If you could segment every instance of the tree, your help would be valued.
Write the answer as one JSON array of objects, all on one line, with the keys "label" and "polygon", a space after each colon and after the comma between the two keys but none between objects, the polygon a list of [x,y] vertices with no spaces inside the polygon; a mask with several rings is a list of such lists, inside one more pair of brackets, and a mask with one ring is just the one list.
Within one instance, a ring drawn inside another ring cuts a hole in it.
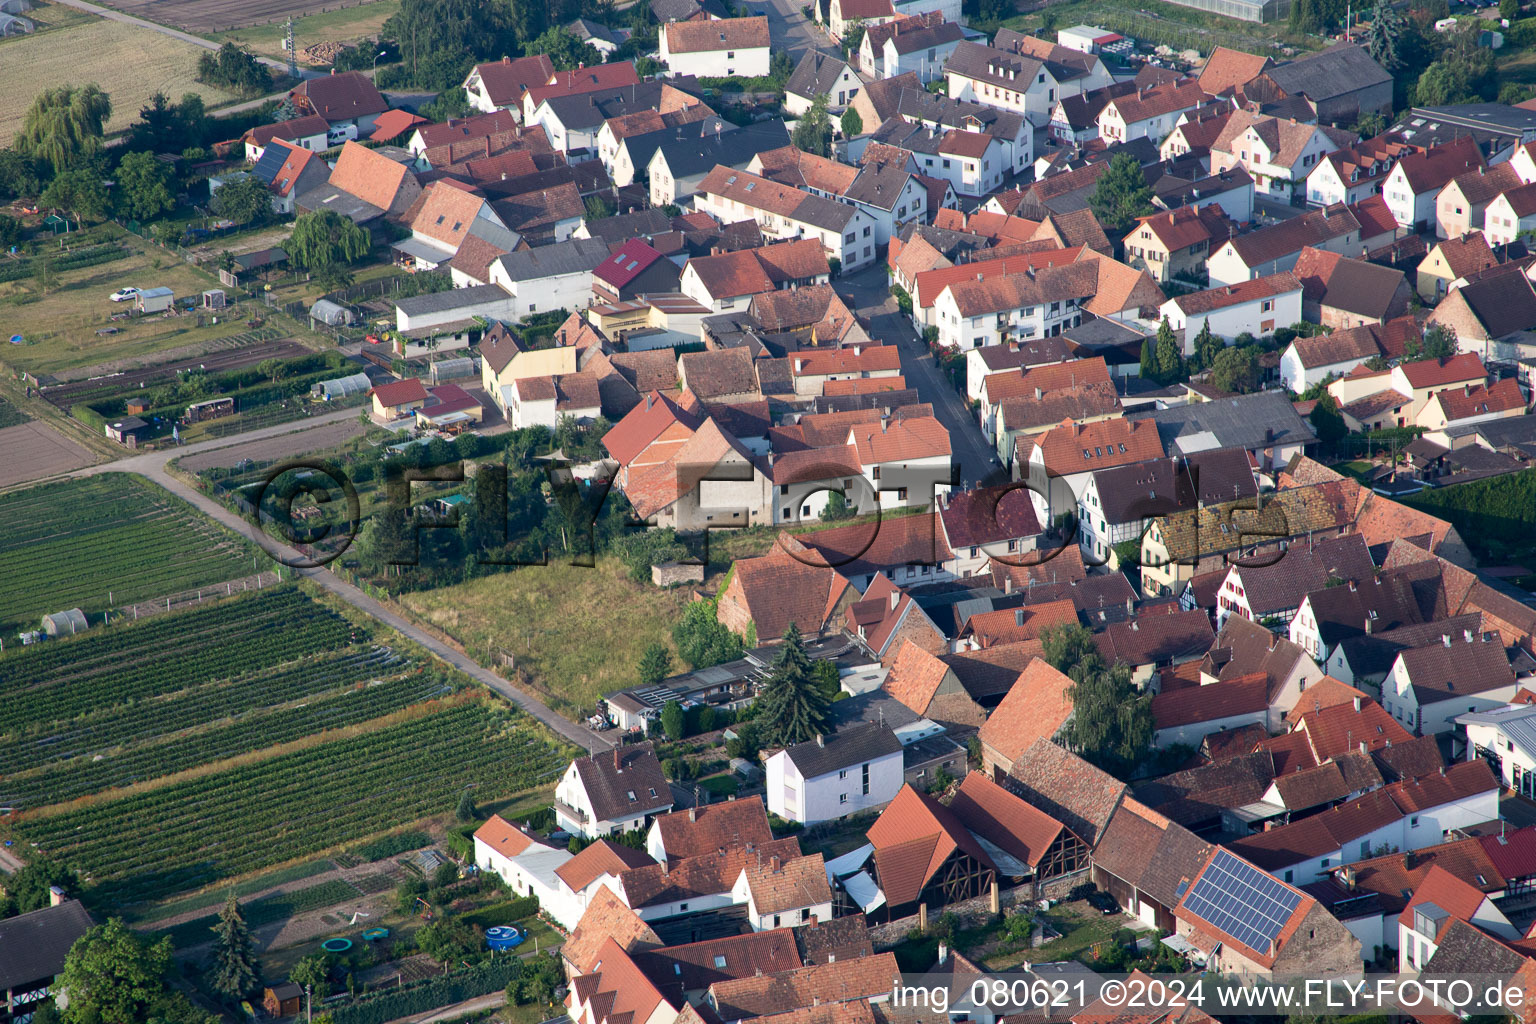
[{"label": "tree", "polygon": [[422,106],[421,115],[439,123],[454,118],[461,118],[470,114],[471,110],[466,92],[459,84],[451,88],[445,89],[433,100]]},{"label": "tree", "polygon": [[599,193],[595,193],[586,197],[584,201],[584,209],[585,219],[589,221],[600,220],[612,216],[615,211],[612,203],[604,196]]},{"label": "tree", "polygon": [[828,495],[827,502],[821,513],[820,519],[827,522],[833,522],[855,517],[858,512],[857,506],[849,502],[842,491],[831,491]]},{"label": "tree", "polygon": [[1210,328],[1209,319],[1202,323],[1201,331],[1197,335],[1193,344],[1195,359],[1198,366],[1202,369],[1209,369],[1214,363],[1217,356],[1225,347],[1224,341],[1214,335]]},{"label": "tree", "polygon": [[129,929],[120,918],[112,918],[105,924],[92,928],[75,942],[66,957],[58,983],[69,995],[66,1019],[72,1024],[118,1024],[122,1022],[148,1020],[152,1006],[166,994],[164,977],[171,964],[172,948],[170,937],[163,937],[153,945]]},{"label": "tree", "polygon": [[805,152],[824,157],[830,156],[831,150],[832,132],[825,94],[818,94],[814,99],[810,108],[797,123],[792,136],[792,142],[795,147]]},{"label": "tree", "polygon": [[63,210],[73,215],[77,228],[82,226],[85,218],[95,219],[103,216],[107,210],[109,199],[107,191],[99,175],[93,171],[83,168],[64,172],[56,175],[39,198],[40,206]]},{"label": "tree", "polygon": [[313,954],[300,959],[289,972],[288,980],[294,984],[306,989],[312,1003],[322,1001],[330,992],[330,966],[328,958],[323,954]]},{"label": "tree", "polygon": [[116,198],[120,209],[130,218],[141,221],[151,220],[171,210],[176,202],[170,185],[171,169],[149,152],[133,152],[125,155],[119,165],[117,173]]},{"label": "tree", "polygon": [[1365,111],[1360,114],[1353,128],[1354,132],[1362,138],[1372,138],[1384,132],[1388,126],[1388,118],[1379,111]]},{"label": "tree", "polygon": [[660,720],[663,731],[668,739],[675,742],[685,737],[686,716],[680,703],[675,700],[669,700],[664,705],[660,714]]},{"label": "tree", "polygon": [[1332,395],[1326,391],[1317,398],[1316,403],[1308,418],[1313,429],[1325,449],[1332,450],[1337,443],[1348,434],[1347,426]]},{"label": "tree", "polygon": [[1429,65],[1418,78],[1415,96],[1415,103],[1422,106],[1436,106],[1459,102],[1468,95],[1468,80],[1463,67],[1456,61],[1440,60]]},{"label": "tree", "polygon": [[818,660],[811,664],[810,674],[813,681],[827,699],[829,703],[837,697],[841,689],[840,676],[836,663],[828,660]]},{"label": "tree", "polygon": [[462,70],[453,78],[444,81],[439,77],[455,62],[473,62],[473,55],[514,54],[520,52],[519,43],[537,38],[548,22],[547,5],[518,0],[515,11],[507,4],[485,4],[476,0],[403,0],[398,10],[382,26],[380,36],[399,42],[401,64],[380,70],[380,79],[389,84],[415,84],[440,90],[460,84],[464,77]]},{"label": "tree", "polygon": [[1088,628],[1074,624],[1046,630],[1041,636],[1044,660],[1074,680],[1069,692],[1074,712],[1062,732],[1067,745],[1085,759],[1111,773],[1123,778],[1136,765],[1151,743],[1153,731],[1150,696],[1137,696],[1128,666],[1123,663],[1107,666]]},{"label": "tree", "polygon": [[672,656],[666,647],[660,643],[653,642],[646,645],[640,657],[637,667],[637,676],[643,684],[654,685],[664,679],[671,673],[672,663]]},{"label": "tree", "polygon": [[461,795],[455,813],[456,819],[461,822],[472,822],[478,819],[477,807],[471,790],[465,789]]},{"label": "tree", "polygon": [[34,196],[41,191],[42,185],[38,177],[36,163],[32,158],[15,149],[0,149],[0,200]]},{"label": "tree", "polygon": [[0,918],[42,909],[50,905],[50,890],[56,886],[68,893],[78,893],[82,884],[80,878],[71,867],[44,857],[38,857],[5,880],[5,894],[0,897]]},{"label": "tree", "polygon": [[840,117],[840,125],[844,138],[851,139],[863,133],[863,124],[862,117],[854,107],[848,106]]},{"label": "tree", "polygon": [[1370,56],[1388,72],[1395,75],[1402,67],[1400,50],[1404,29],[1403,20],[1394,5],[1388,0],[1378,0],[1370,14],[1371,24],[1365,42],[1365,47]]},{"label": "tree", "polygon": [[716,619],[716,605],[711,601],[696,601],[689,605],[673,629],[673,639],[681,658],[695,670],[733,660],[741,656],[743,649],[741,639]]},{"label": "tree", "polygon": [[1225,391],[1241,394],[1249,393],[1257,389],[1259,380],[1258,349],[1254,346],[1232,346],[1224,349],[1217,356],[1212,366],[1211,381],[1214,386]]},{"label": "tree", "polygon": [[245,95],[260,95],[271,88],[271,77],[266,67],[250,52],[231,42],[225,42],[217,52],[202,51],[197,61],[196,76],[198,81],[227,89]]},{"label": "tree", "polygon": [[48,89],[38,95],[24,117],[23,126],[15,141],[16,151],[46,165],[53,173],[80,167],[101,149],[105,123],[110,117],[112,109],[110,98],[95,83],[79,87],[63,86]]},{"label": "tree", "polygon": [[1178,342],[1166,317],[1163,317],[1156,335],[1155,353],[1155,378],[1158,382],[1166,385],[1185,378],[1187,374],[1183,355]]},{"label": "tree", "polygon": [[473,955],[481,949],[481,935],[479,929],[471,926],[460,919],[450,918],[437,920],[422,927],[417,933],[417,944],[422,951],[440,963],[449,964]]},{"label": "tree", "polygon": [[443,889],[453,885],[459,880],[459,866],[453,862],[446,860],[438,865],[433,874],[432,889]]},{"label": "tree", "polygon": [[1158,377],[1158,366],[1155,339],[1147,336],[1143,341],[1140,354],[1140,375],[1147,380],[1156,381]]},{"label": "tree", "polygon": [[1155,212],[1152,202],[1152,191],[1137,160],[1127,152],[1113,156],[1089,198],[1089,205],[1105,232],[1112,238],[1118,239],[1129,233],[1138,218]]},{"label": "tree", "polygon": [[1499,0],[1498,8],[1500,17],[1506,20],[1512,21],[1518,18],[1520,11],[1520,0]]},{"label": "tree", "polygon": [[831,730],[827,715],[828,699],[812,677],[809,658],[805,654],[799,628],[792,622],[787,628],[771,668],[771,672],[758,698],[758,719],[764,732],[765,742],[781,746],[806,741]]},{"label": "tree", "polygon": [[548,56],[557,71],[569,71],[584,65],[589,66],[603,63],[603,57],[594,47],[578,38],[568,29],[558,24],[547,29],[527,46],[527,53],[540,53]]},{"label": "tree", "polygon": [[209,981],[214,990],[233,1003],[243,999],[257,987],[260,975],[259,966],[254,955],[252,940],[235,896],[231,893],[212,930],[215,934],[213,966],[209,975]]},{"label": "tree", "polygon": [[354,262],[365,256],[371,247],[371,237],[369,232],[331,210],[320,210],[305,214],[297,219],[287,246],[290,257],[299,268],[312,272],[320,272],[329,268]]},{"label": "tree", "polygon": [[220,186],[213,194],[210,205],[215,215],[241,226],[249,225],[264,219],[271,213],[271,194],[263,183],[252,175]]},{"label": "tree", "polygon": [[1453,327],[1441,324],[1435,324],[1429,326],[1423,333],[1422,339],[1410,337],[1406,343],[1402,362],[1413,362],[1431,359],[1445,359],[1457,354],[1457,336]]}]

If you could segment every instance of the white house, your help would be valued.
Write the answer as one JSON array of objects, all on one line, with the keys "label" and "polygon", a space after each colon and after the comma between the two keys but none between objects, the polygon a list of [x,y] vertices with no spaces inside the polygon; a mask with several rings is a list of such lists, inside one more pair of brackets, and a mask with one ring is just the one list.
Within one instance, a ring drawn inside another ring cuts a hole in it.
[{"label": "white house", "polygon": [[1439,643],[1400,652],[1382,683],[1382,707],[1417,736],[1451,731],[1458,715],[1493,710],[1513,699],[1518,686],[1499,633],[1464,630],[1459,635],[1443,634]]},{"label": "white house", "polygon": [[873,262],[876,256],[875,226],[872,218],[855,206],[841,203],[743,171],[719,165],[702,180],[695,202],[696,208],[713,216],[722,223],[734,223],[746,219],[754,219],[765,237],[774,240],[812,238],[820,240],[829,259],[838,259],[844,274]]},{"label": "white house", "polygon": [[832,894],[823,857],[820,852],[786,861],[775,853],[762,862],[749,862],[742,870],[732,889],[733,902],[746,907],[748,921],[754,932],[826,922],[833,917]]},{"label": "white house", "polygon": [[948,95],[953,98],[984,104],[1023,114],[1036,126],[1046,125],[1060,96],[1082,92],[1080,76],[1061,83],[1045,62],[1010,52],[963,40],[956,47],[944,67]]},{"label": "white house", "polygon": [[811,824],[882,806],[894,798],[903,784],[903,747],[893,730],[877,723],[865,723],[778,750],[767,761],[766,795],[769,811],[787,820]]},{"label": "white house", "polygon": [[1289,202],[1299,190],[1307,188],[1307,180],[1323,157],[1353,143],[1357,137],[1341,130],[1235,109],[1210,149],[1211,171],[1218,172],[1240,165],[1249,172],[1259,193]]},{"label": "white house", "polygon": [[[863,83],[851,67],[844,61],[815,49],[807,49],[785,85],[784,113],[796,119],[807,112],[818,95],[827,96],[827,109],[835,115],[842,112],[863,87]],[[866,126],[866,130],[872,130],[874,126]]]},{"label": "white house", "polygon": [[1507,245],[1525,233],[1536,229],[1536,181],[1504,192],[1489,202],[1485,212],[1483,233],[1490,246]]},{"label": "white house", "polygon": [[554,811],[559,827],[573,834],[589,838],[598,838],[643,828],[651,816],[669,811],[673,804],[671,791],[651,743],[645,742],[574,760],[563,774],[555,790]]},{"label": "white house", "polygon": [[768,18],[762,16],[701,21],[670,22],[661,29],[659,57],[673,75],[692,75],[702,77],[760,77],[768,74],[770,57]]},{"label": "white house", "polygon": [[1302,285],[1295,275],[1288,272],[1213,288],[1176,297],[1165,302],[1158,310],[1174,331],[1183,331],[1185,353],[1190,354],[1194,340],[1207,325],[1215,336],[1229,342],[1245,332],[1257,336],[1272,334],[1278,328],[1299,322],[1302,318]]},{"label": "white house", "polygon": [[934,303],[941,344],[963,352],[978,347],[1053,336],[1082,323],[1082,305],[1097,293],[1098,276],[1092,263],[1081,262],[1059,267],[1028,268],[1024,273],[958,281],[943,288]]},{"label": "white house", "polygon": [[1286,387],[1299,395],[1329,377],[1342,377],[1367,361],[1382,354],[1374,335],[1373,324],[1335,331],[1332,335],[1318,335],[1310,338],[1298,337],[1281,353],[1280,376]]},{"label": "white house", "polygon": [[1436,200],[1441,189],[1455,177],[1485,165],[1482,153],[1474,137],[1469,134],[1458,137],[1455,141],[1402,157],[1387,176],[1382,189],[1383,198],[1399,226],[1410,231],[1421,231],[1436,224]]},{"label": "white house", "polygon": [[1111,99],[1098,116],[1099,137],[1111,145],[1147,137],[1158,143],[1177,125],[1181,116],[1200,107],[1210,99],[1193,79],[1182,79],[1177,81],[1151,87]]},{"label": "white house", "polygon": [[592,301],[593,270],[611,255],[608,245],[599,239],[570,239],[563,242],[507,253],[494,259],[489,266],[490,284],[498,286],[513,298],[513,312],[507,319],[519,319],[533,313],[562,309],[572,310],[584,308]]},{"label": "white house", "polygon": [[567,848],[550,846],[497,815],[493,816],[473,834],[474,863],[480,870],[494,872],[519,896],[537,896],[539,907],[567,928],[573,927],[580,915],[556,872],[573,858]]},{"label": "white house", "polygon": [[1536,797],[1536,704],[1509,704],[1487,710],[1458,714],[1454,720],[1466,732],[1468,760],[1483,757],[1493,765],[1503,785],[1528,798]]},{"label": "white house", "polygon": [[487,114],[501,109],[510,111],[520,119],[524,92],[532,88],[549,84],[556,74],[549,55],[540,54],[514,59],[505,56],[499,61],[476,65],[466,77],[463,86],[470,108]]},{"label": "white house", "polygon": [[1513,942],[1523,935],[1494,903],[1492,898],[1457,875],[1436,864],[1423,876],[1397,922],[1398,971],[1401,975],[1410,975],[1425,968],[1436,953],[1452,922],[1459,919],[1499,939]]}]

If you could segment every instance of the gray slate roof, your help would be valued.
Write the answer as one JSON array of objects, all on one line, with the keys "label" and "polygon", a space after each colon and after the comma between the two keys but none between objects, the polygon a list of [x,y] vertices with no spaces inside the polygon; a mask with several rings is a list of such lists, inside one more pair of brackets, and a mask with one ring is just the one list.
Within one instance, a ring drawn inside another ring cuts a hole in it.
[{"label": "gray slate roof", "polygon": [[567,241],[505,254],[496,259],[513,282],[530,281],[593,270],[610,254],[608,243],[600,239],[573,239]]},{"label": "gray slate roof", "polygon": [[805,97],[828,93],[848,66],[845,61],[813,49],[805,52],[787,82],[785,88],[787,93]]},{"label": "gray slate roof", "polygon": [[1149,418],[1155,421],[1166,452],[1176,452],[1176,438],[1207,431],[1213,433],[1221,447],[1252,449],[1314,443],[1317,439],[1285,395],[1279,392],[1264,392],[1255,394],[1164,409],[1131,412],[1126,418]]},{"label": "gray slate roof", "polygon": [[902,744],[890,728],[877,723],[864,723],[847,727],[831,735],[786,747],[785,752],[804,778],[810,779],[902,751]]},{"label": "gray slate roof", "polygon": [[453,289],[406,298],[396,302],[397,309],[409,316],[416,316],[428,313],[441,312],[508,297],[507,292],[498,285],[487,284],[465,288]]},{"label": "gray slate roof", "polygon": [[1341,43],[1321,52],[1269,69],[1266,73],[1271,80],[1292,95],[1303,94],[1315,102],[1349,94],[1375,85],[1392,82],[1391,76],[1361,47],[1346,43]]},{"label": "gray slate roof", "polygon": [[789,133],[782,120],[770,120],[742,127],[727,136],[665,140],[656,148],[663,156],[674,179],[705,174],[718,164],[742,169],[759,153],[789,145]]},{"label": "gray slate roof", "polygon": [[62,970],[65,957],[74,942],[94,926],[94,922],[78,900],[71,899],[59,904],[0,921],[0,992],[30,982],[52,977]]}]

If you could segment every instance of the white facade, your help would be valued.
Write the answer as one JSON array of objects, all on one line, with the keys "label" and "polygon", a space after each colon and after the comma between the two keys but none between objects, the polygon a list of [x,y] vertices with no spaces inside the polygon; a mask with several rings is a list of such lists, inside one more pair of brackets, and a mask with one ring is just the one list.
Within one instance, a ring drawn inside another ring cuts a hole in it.
[{"label": "white facade", "polygon": [[1110,143],[1124,143],[1146,137],[1158,143],[1176,127],[1183,115],[1198,108],[1205,100],[1203,96],[1197,101],[1192,101],[1188,106],[1146,117],[1127,121],[1114,100],[1101,111],[1096,120],[1100,138]]},{"label": "white facade", "polygon": [[1330,376],[1341,377],[1365,362],[1368,357],[1352,358],[1341,361],[1309,367],[1304,365],[1293,341],[1282,354],[1280,361],[1280,376],[1284,385],[1299,395]]},{"label": "white facade", "polygon": [[1511,704],[1488,711],[1458,715],[1454,721],[1465,729],[1468,761],[1482,755],[1493,762],[1502,785],[1528,797],[1536,793],[1536,736],[1532,731],[1532,720],[1536,715],[1536,706]]},{"label": "white facade", "polygon": [[[841,230],[812,224],[778,213],[753,207],[723,196],[700,192],[695,201],[695,207],[726,224],[752,219],[757,222],[765,239],[776,241],[803,238],[815,238],[821,241],[829,259],[839,259],[843,273],[861,268],[875,260],[874,222],[861,208],[850,206],[851,216]],[[683,288],[684,292],[699,301],[705,302]]]},{"label": "white facade", "polygon": [[803,778],[785,750],[778,750],[767,761],[766,797],[769,811],[787,820],[812,824],[879,807],[894,799],[903,784],[903,756],[900,750],[876,758],[870,762],[857,764],[808,779]]},{"label": "white facade", "polygon": [[1385,202],[1400,228],[1414,230],[1417,224],[1434,224],[1436,220],[1436,203],[1439,187],[1426,188],[1423,192],[1415,192],[1400,161],[1386,177],[1382,193]]},{"label": "white facade", "polygon": [[[1519,685],[1513,680],[1507,685],[1484,691],[1462,695],[1421,706],[1413,690],[1403,660],[1399,655],[1381,685],[1383,708],[1415,735],[1429,735],[1452,731],[1458,715],[1490,711],[1503,706],[1514,698]],[[1462,643],[1461,638],[1454,638],[1451,643]],[[1496,813],[1484,820],[1494,820]],[[1476,638],[1471,642],[1483,642]]]},{"label": "white facade", "polygon": [[534,895],[539,899],[539,907],[567,929],[573,928],[579,921],[584,904],[579,907],[569,889],[554,873],[573,857],[568,850],[555,848],[534,842],[515,857],[507,857],[476,836],[474,840],[474,862],[480,870],[493,872],[502,878],[518,896]]},{"label": "white facade", "polygon": [[1214,335],[1229,343],[1244,332],[1259,336],[1273,333],[1278,328],[1302,321],[1302,291],[1299,287],[1293,290],[1255,298],[1205,312],[1185,314],[1176,299],[1167,300],[1159,310],[1161,316],[1166,317],[1173,331],[1184,330],[1186,355],[1193,341],[1207,324]]},{"label": "white facade", "polygon": [[1240,163],[1254,179],[1256,189],[1263,194],[1290,201],[1298,186],[1305,187],[1309,201],[1312,197],[1310,176],[1323,156],[1336,151],[1340,147],[1323,131],[1313,125],[1310,138],[1289,164],[1279,163],[1279,153],[1272,151],[1256,129],[1251,126],[1231,140],[1227,152],[1212,152],[1212,171],[1220,171]]},{"label": "white facade", "polygon": [[[852,68],[845,64],[838,76],[826,93],[829,113],[840,114],[863,87],[862,82]],[[786,92],[783,107],[785,114],[793,118],[798,118],[809,110],[815,97]],[[866,125],[865,131],[873,131],[876,126]]]},{"label": "white facade", "polygon": [[593,275],[590,269],[577,272],[524,281],[512,281],[499,260],[491,263],[489,269],[490,283],[499,286],[510,295],[513,314],[503,319],[517,320],[533,313],[561,309],[574,310],[583,309],[591,304]]},{"label": "white facade", "polygon": [[1194,748],[1199,748],[1204,738],[1209,735],[1254,724],[1265,725],[1267,717],[1265,709],[1154,730],[1153,746],[1158,749],[1165,749],[1177,745],[1184,745]]},{"label": "white facade", "polygon": [[779,928],[795,927],[809,923],[813,920],[823,922],[831,920],[833,916],[833,908],[830,900],[802,907],[772,912],[760,910],[753,897],[748,881],[748,873],[744,869],[733,887],[732,898],[737,905],[745,905],[747,909],[747,919],[753,931],[767,931]]},{"label": "white facade", "polygon": [[1376,193],[1379,178],[1372,176],[1348,182],[1343,181],[1337,168],[1332,161],[1322,160],[1306,177],[1306,196],[1308,205],[1322,207],[1343,203],[1351,204],[1363,200]]},{"label": "white facade", "polygon": [[667,34],[664,27],[660,34],[660,59],[674,76],[723,77],[760,77],[769,74],[770,50],[768,46],[673,53],[669,53],[667,46]]},{"label": "white facade", "polygon": [[[582,783],[576,765],[573,761],[564,772],[555,790],[555,815],[558,827],[565,831],[588,838],[600,838],[640,829],[645,825],[647,814],[642,812],[631,818],[598,820],[595,811]],[[567,813],[567,807],[577,810],[583,820],[577,820]],[[665,806],[650,813],[662,813],[670,808],[670,803]]]},{"label": "white facade", "polygon": [[[1422,970],[1438,949],[1437,926],[1444,923],[1444,916],[1428,918],[1415,906],[1413,913],[1414,924],[1410,925],[1399,919],[1397,925],[1398,970],[1400,974],[1411,975]],[[1518,940],[1522,935],[1495,905],[1490,897],[1484,896],[1476,911],[1469,917],[1469,923],[1501,939]]]},{"label": "white facade", "polygon": [[1069,80],[1066,84],[1060,83],[1042,64],[1031,80],[1011,82],[1005,86],[977,80],[949,69],[945,70],[948,95],[952,98],[983,104],[1023,114],[1033,126],[1048,125],[1053,110],[1059,98],[1079,94],[1082,90],[1081,79]]},{"label": "white facade", "polygon": [[1009,310],[968,317],[962,315],[950,287],[946,287],[935,300],[934,307],[941,345],[961,351],[1004,343],[1012,339],[1027,340],[1052,336],[1081,323],[1082,315],[1077,299],[1070,298]]},{"label": "white facade", "polygon": [[1522,215],[1517,213],[1510,201],[1508,193],[1502,193],[1490,202],[1485,210],[1483,233],[1489,245],[1495,247],[1513,242],[1523,233],[1536,229],[1536,210]]}]

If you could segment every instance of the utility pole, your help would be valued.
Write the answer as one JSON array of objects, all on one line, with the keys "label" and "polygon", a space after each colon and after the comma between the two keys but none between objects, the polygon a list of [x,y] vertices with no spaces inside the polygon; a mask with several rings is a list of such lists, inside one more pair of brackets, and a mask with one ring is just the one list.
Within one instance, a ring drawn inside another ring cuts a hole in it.
[{"label": "utility pole", "polygon": [[307,1024],[312,1024],[312,1014],[311,985],[306,983],[305,988],[306,1012],[306,1020]]}]

